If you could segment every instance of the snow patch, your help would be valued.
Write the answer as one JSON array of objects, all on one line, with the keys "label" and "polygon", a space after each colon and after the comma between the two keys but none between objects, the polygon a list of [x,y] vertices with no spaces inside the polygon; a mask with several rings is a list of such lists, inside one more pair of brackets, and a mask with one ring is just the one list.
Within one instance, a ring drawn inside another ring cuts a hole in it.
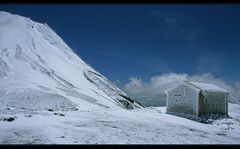
[{"label": "snow patch", "polygon": [[7,106],[8,107],[12,107],[16,110],[22,109],[27,110],[43,110],[52,109],[56,111],[76,110],[75,109],[75,104],[73,103],[68,99],[67,98],[57,94],[46,93],[41,91],[29,89],[26,89],[22,90],[15,90],[17,91],[10,92],[1,99],[1,106],[0,108],[2,112],[6,111]]}]

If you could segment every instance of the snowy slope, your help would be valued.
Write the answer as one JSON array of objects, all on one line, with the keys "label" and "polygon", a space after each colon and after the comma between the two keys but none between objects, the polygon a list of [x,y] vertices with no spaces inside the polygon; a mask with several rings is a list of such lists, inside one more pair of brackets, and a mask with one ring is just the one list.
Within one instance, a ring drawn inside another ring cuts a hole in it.
[{"label": "snowy slope", "polygon": [[28,18],[27,18],[1,11],[0,14],[0,101],[1,105],[0,110],[4,111],[8,107],[15,109],[23,109],[40,110],[53,109],[57,110],[96,109],[100,108],[101,109],[109,108],[116,109],[122,108],[131,109],[141,107],[138,103],[132,102],[121,96],[121,95],[128,96],[119,89],[102,75],[89,66],[71,50],[71,49],[48,25],[35,22]]}]

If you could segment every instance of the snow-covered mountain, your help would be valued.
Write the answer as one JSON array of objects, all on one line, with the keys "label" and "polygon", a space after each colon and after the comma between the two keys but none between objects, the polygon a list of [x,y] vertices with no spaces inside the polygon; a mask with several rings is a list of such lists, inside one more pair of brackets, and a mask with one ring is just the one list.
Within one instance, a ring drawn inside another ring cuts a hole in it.
[{"label": "snow-covered mountain", "polygon": [[45,110],[50,109],[56,110],[97,109],[120,109],[118,108],[132,109],[142,107],[138,102],[129,98],[124,92],[119,89],[105,77],[85,63],[79,56],[75,54],[69,46],[46,24],[37,23],[28,18],[1,11],[0,14],[0,101],[1,105],[0,110],[11,109]]}]

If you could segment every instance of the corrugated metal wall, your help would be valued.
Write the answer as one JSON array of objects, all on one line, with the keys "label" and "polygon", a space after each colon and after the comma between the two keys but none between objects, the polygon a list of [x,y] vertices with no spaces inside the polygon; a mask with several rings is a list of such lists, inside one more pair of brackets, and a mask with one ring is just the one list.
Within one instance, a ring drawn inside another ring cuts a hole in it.
[{"label": "corrugated metal wall", "polygon": [[205,111],[204,97],[204,94],[203,96],[202,91],[199,92],[199,98],[198,96],[199,101],[199,105],[197,106],[199,106],[198,111],[198,115],[201,115],[205,113],[204,111]]},{"label": "corrugated metal wall", "polygon": [[167,112],[172,112],[185,113],[199,115],[211,113],[228,114],[228,93],[216,92],[202,92],[193,88],[192,88],[188,86],[182,85],[168,92],[167,99]]},{"label": "corrugated metal wall", "polygon": [[204,95],[204,101],[203,99],[204,105],[204,110],[203,114],[212,113],[228,114],[227,109],[227,93],[215,92],[205,92]]},{"label": "corrugated metal wall", "polygon": [[175,112],[184,113],[197,114],[198,112],[198,92],[195,91],[195,90],[184,85],[182,85],[172,90],[168,93],[167,100],[167,112]]}]

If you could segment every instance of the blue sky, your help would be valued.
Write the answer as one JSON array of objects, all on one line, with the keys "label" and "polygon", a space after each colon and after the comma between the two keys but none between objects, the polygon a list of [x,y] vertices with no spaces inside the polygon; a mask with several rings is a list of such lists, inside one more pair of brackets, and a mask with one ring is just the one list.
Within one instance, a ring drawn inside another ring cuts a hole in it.
[{"label": "blue sky", "polygon": [[216,77],[220,77],[229,83],[240,82],[240,68],[240,5],[140,5],[102,5],[0,5],[0,10],[2,10],[28,17],[35,21],[45,23],[45,22],[62,37],[71,48],[75,50],[78,55],[97,70],[108,78],[113,81],[119,80],[121,84],[125,84],[131,76],[141,77],[143,80],[148,79],[152,76],[170,72],[177,73],[186,73],[190,75],[207,73],[211,73]]}]

